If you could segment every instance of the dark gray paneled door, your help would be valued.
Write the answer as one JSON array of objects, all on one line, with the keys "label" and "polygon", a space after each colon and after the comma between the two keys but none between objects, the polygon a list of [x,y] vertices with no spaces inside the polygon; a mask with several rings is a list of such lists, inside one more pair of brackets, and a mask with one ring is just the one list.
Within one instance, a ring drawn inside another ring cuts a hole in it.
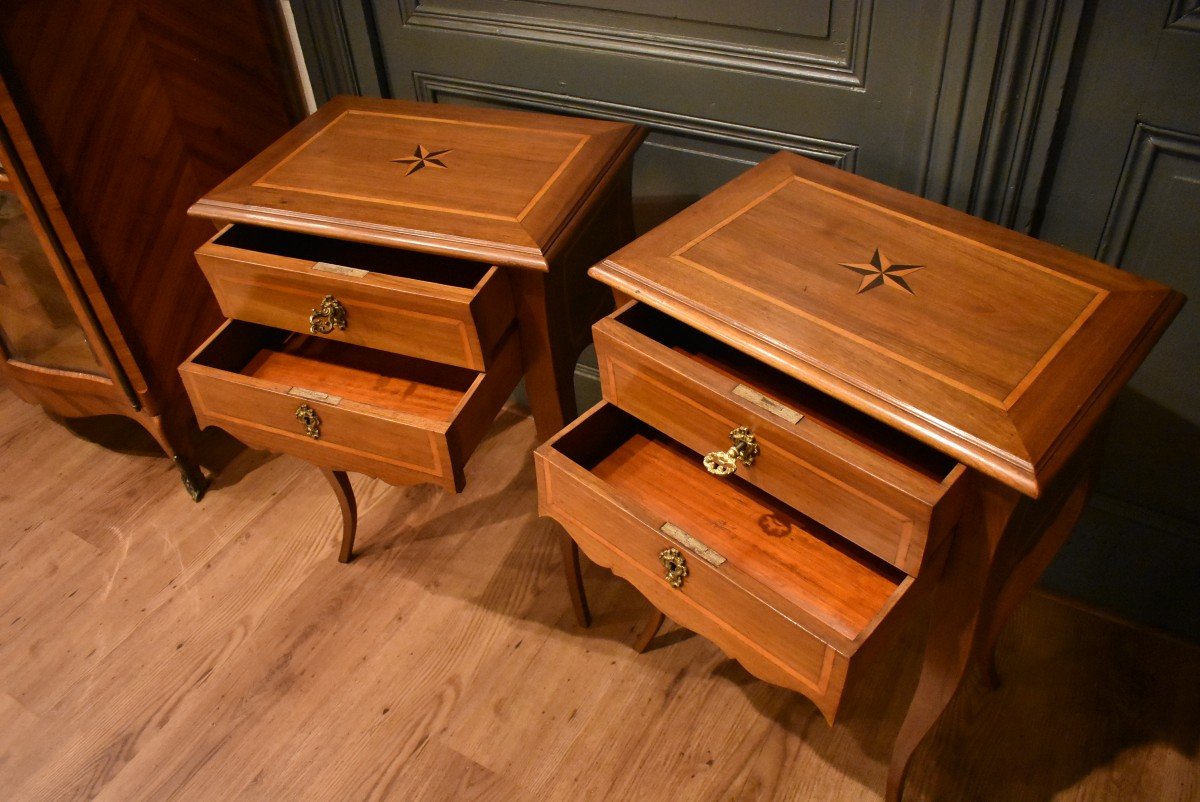
[{"label": "dark gray paneled door", "polygon": [[[374,59],[378,71],[358,82],[363,91],[430,101],[498,105],[631,120],[653,130],[636,163],[635,192],[640,230],[657,223],[777,149],[793,150],[908,190],[969,206],[975,163],[988,122],[985,111],[994,89],[998,55],[1005,55],[1000,31],[1016,17],[1018,29],[1036,31],[1039,47],[1051,44],[1065,3],[987,3],[944,0],[754,0],[732,3],[715,0],[562,0],[547,3],[522,0],[342,0],[340,16],[351,55],[344,60],[345,72],[364,75],[363,65]],[[329,20],[328,6],[295,0],[294,5]],[[1037,53],[1016,52],[1017,73],[1029,67]],[[369,40],[375,52],[364,55],[362,42]]]},{"label": "dark gray paneled door", "polygon": [[1200,605],[1195,576],[1200,566],[1200,260],[1200,20],[1200,5],[1195,1],[1138,2],[1098,0],[1083,22],[1057,166],[1051,182],[1040,237],[1175,287],[1191,298],[1117,404],[1099,489],[1108,517],[1093,516],[1094,531],[1082,531],[1065,556],[1103,568],[1108,594],[1119,593],[1130,612],[1200,639],[1195,612]]}]

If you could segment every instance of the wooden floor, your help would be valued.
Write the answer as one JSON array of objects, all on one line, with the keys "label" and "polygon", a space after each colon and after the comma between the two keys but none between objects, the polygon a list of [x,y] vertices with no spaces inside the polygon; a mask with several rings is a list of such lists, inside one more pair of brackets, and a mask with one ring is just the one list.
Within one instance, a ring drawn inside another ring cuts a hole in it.
[{"label": "wooden floor", "polygon": [[[597,623],[589,632],[576,628],[569,613],[550,523],[536,518],[529,418],[508,409],[467,469],[468,490],[457,498],[431,487],[393,488],[355,476],[361,499],[360,556],[347,567],[335,562],[338,508],[317,471],[289,458],[238,449],[220,436],[209,439],[209,457],[223,466],[203,503],[191,503],[170,466],[126,423],[91,422],[82,438],[0,389],[0,799],[304,799],[725,800],[734,799],[869,800],[881,797],[888,751],[914,677],[912,660],[862,690],[832,730],[804,698],[755,680],[699,637],[668,630],[644,656],[628,648],[649,608],[626,584],[591,566],[587,573]],[[1184,800],[1200,798],[1200,649],[1133,630],[1039,594],[1021,606],[999,649],[1004,686],[994,693],[972,680],[915,760],[908,799]]]}]

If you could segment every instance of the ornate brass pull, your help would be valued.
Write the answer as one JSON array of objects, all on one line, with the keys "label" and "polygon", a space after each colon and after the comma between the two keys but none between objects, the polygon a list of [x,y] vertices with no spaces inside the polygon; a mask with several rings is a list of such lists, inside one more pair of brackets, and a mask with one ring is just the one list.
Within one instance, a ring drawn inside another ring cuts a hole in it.
[{"label": "ornate brass pull", "polygon": [[729,436],[733,446],[725,451],[714,451],[707,454],[703,459],[704,466],[709,473],[719,476],[726,476],[735,472],[739,460],[746,465],[752,465],[759,453],[760,448],[755,437],[747,427],[737,427],[730,432]]},{"label": "ornate brass pull", "polygon": [[685,578],[690,574],[685,559],[682,553],[677,548],[669,548],[662,551],[659,555],[659,559],[666,571],[665,578],[670,586],[677,589],[682,588]]},{"label": "ornate brass pull", "polygon": [[306,404],[302,404],[296,409],[295,416],[305,427],[305,434],[314,439],[320,439],[320,429],[321,421],[316,411]]},{"label": "ornate brass pull", "polygon": [[309,319],[311,333],[318,334],[329,334],[335,328],[342,330],[347,329],[347,312],[344,306],[332,295],[326,295],[318,308],[313,309]]}]

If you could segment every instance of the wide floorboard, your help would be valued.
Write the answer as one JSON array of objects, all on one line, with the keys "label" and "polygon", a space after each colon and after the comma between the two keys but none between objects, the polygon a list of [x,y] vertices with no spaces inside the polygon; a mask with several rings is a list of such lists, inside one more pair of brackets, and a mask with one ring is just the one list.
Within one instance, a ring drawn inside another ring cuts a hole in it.
[{"label": "wide floorboard", "polygon": [[[359,556],[348,566],[335,562],[340,513],[319,472],[293,459],[244,450],[218,435],[207,437],[208,458],[221,467],[204,502],[192,504],[171,467],[126,421],[102,420],[67,428],[0,388],[0,798],[144,800],[306,799],[551,800],[875,800],[883,793],[888,752],[914,680],[914,660],[896,666],[849,700],[833,729],[804,698],[757,681],[700,637],[668,629],[643,656],[629,649],[649,609],[627,584],[592,566],[585,571],[597,624],[585,631],[574,626],[550,522],[537,519],[530,419],[507,408],[467,469],[468,489],[457,497],[432,487],[394,488],[356,475],[360,503]],[[1000,645],[1001,690],[970,681],[913,765],[908,800],[1182,800],[1200,798],[1200,650],[1036,594],[1021,606]]]}]

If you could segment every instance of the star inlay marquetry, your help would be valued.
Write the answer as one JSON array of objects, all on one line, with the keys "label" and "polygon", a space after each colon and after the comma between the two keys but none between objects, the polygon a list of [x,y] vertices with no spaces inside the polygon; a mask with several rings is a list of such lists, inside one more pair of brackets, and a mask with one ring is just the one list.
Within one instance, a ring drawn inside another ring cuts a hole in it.
[{"label": "star inlay marquetry", "polygon": [[875,249],[874,254],[869,263],[839,264],[841,266],[851,270],[863,277],[857,292],[859,294],[889,284],[904,290],[911,294],[915,294],[903,277],[923,268],[923,265],[898,264],[892,262],[880,253],[879,249]]},{"label": "star inlay marquetry", "polygon": [[431,150],[422,145],[418,144],[412,156],[391,160],[391,162],[409,166],[404,176],[410,175],[426,167],[445,169],[448,167],[439,158],[449,153],[452,149]]}]

